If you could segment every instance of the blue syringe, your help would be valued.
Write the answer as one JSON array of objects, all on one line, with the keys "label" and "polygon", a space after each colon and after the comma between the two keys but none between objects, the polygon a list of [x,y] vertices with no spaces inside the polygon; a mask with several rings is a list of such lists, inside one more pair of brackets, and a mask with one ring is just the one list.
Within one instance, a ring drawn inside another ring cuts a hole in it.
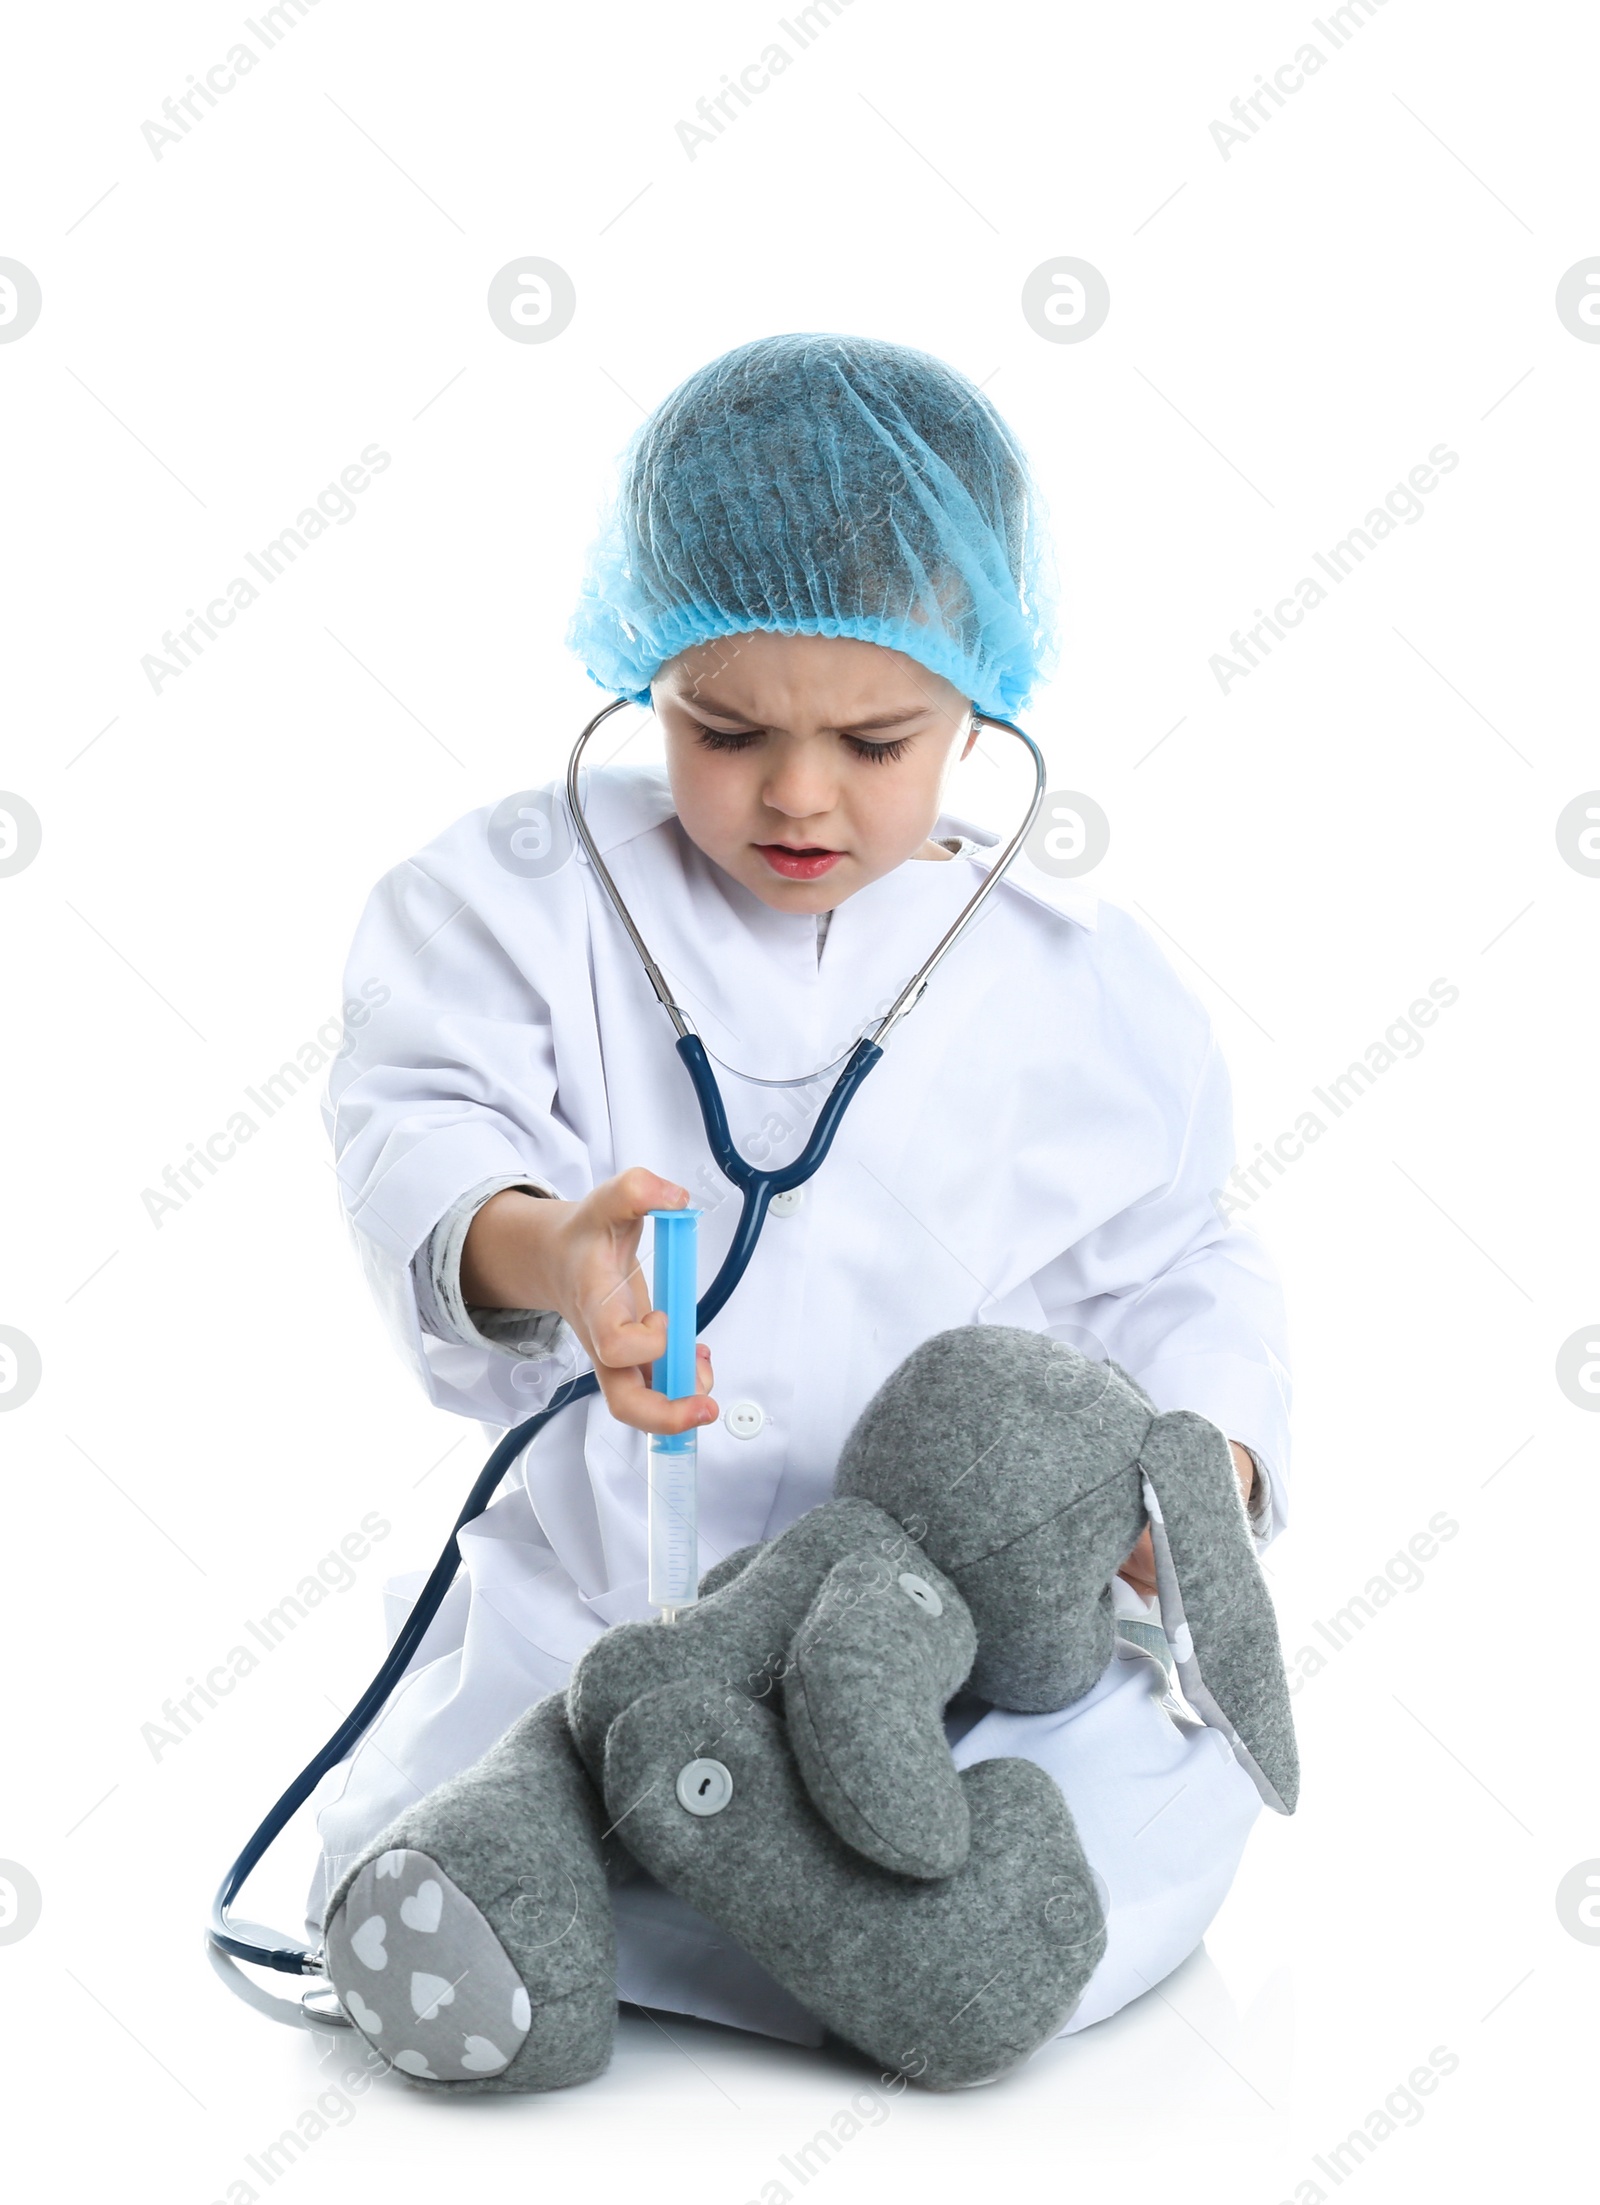
[{"label": "blue syringe", "polygon": [[[648,1602],[661,1610],[663,1622],[698,1600],[697,1475],[697,1432],[692,1429],[681,1434],[651,1435],[648,1442]],[[696,1394],[697,1232],[700,1210],[649,1211],[654,1227],[654,1304],[667,1318],[666,1355],[652,1366],[653,1389],[674,1400]]]}]

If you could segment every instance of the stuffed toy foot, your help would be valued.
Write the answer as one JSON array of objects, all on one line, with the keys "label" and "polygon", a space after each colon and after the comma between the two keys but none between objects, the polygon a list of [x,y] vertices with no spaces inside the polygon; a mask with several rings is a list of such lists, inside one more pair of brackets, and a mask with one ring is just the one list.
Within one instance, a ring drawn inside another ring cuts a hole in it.
[{"label": "stuffed toy foot", "polygon": [[572,1745],[561,1694],[535,1705],[474,1767],[431,1793],[388,1826],[333,1893],[325,1920],[326,1971],[355,2028],[406,2077],[425,2087],[468,2092],[539,2091],[585,2081],[602,2072],[611,2057],[616,2012],[615,1941],[602,1842],[603,1807]]},{"label": "stuffed toy foot", "polygon": [[1035,2051],[1066,2020],[1105,1949],[1102,1910],[1066,1804],[1054,1782],[1030,1761],[996,1758],[958,1776],[971,1838],[957,1873],[918,1880],[876,1867],[842,1839],[812,1804],[780,1718],[764,1705],[709,1682],[684,1681],[656,1687],[629,1705],[607,1730],[604,1787],[608,1811],[651,1874],[716,1921],[838,2036],[926,2088],[949,2089],[991,2080]]}]

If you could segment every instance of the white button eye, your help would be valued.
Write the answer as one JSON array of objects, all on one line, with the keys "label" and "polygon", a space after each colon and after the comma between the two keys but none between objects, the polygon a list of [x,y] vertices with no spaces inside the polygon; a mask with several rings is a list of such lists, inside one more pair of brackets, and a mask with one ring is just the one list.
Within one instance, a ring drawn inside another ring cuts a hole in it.
[{"label": "white button eye", "polygon": [[756,1403],[748,1399],[732,1403],[725,1412],[723,1421],[732,1435],[741,1439],[752,1439],[763,1429],[766,1420],[764,1410]]},{"label": "white button eye", "polygon": [[679,1803],[691,1814],[702,1817],[714,1815],[726,1807],[734,1794],[731,1774],[725,1765],[714,1759],[697,1757],[679,1771],[675,1789]]},{"label": "white button eye", "polygon": [[926,1580],[910,1572],[902,1572],[896,1581],[900,1589],[930,1617],[938,1617],[942,1612],[942,1602],[937,1592]]}]

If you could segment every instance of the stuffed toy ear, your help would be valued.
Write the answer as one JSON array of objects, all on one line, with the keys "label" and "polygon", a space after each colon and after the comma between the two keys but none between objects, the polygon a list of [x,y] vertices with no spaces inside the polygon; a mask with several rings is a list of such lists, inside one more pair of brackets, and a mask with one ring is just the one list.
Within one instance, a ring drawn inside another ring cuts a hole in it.
[{"label": "stuffed toy ear", "polygon": [[890,1550],[844,1557],[830,1571],[794,1639],[784,1680],[784,1706],[792,1751],[812,1801],[837,1834],[866,1859],[913,1878],[942,1878],[957,1871],[967,1859],[970,1837],[967,1798],[955,1771],[942,1723],[943,1708],[971,1671],[977,1641],[971,1617],[957,1589],[905,1538]]},{"label": "stuffed toy ear", "polygon": [[1155,1416],[1139,1456],[1143,1492],[1152,1538],[1163,1630],[1172,1646],[1184,1695],[1205,1722],[1225,1737],[1267,1806],[1280,1813],[1292,1813],[1298,1796],[1298,1755],[1275,1617],[1250,1538],[1227,1440],[1216,1426],[1193,1412],[1177,1411]]}]

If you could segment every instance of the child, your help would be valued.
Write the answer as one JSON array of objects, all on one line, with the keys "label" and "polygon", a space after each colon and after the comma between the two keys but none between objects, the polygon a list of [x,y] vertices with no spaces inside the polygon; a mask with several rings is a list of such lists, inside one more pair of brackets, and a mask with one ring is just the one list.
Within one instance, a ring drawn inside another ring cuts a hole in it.
[{"label": "child", "polygon": [[[526,1450],[491,1507],[461,1538],[466,1574],[320,1823],[325,1849],[312,1915],[358,1853],[400,1810],[477,1760],[610,1623],[645,1615],[645,1433],[699,1425],[701,1569],[827,1500],[842,1443],[868,1398],[918,1344],[949,1327],[991,1322],[1046,1332],[1125,1368],[1160,1409],[1196,1409],[1228,1434],[1258,1544],[1282,1527],[1287,1378],[1279,1288],[1258,1243],[1212,1205],[1233,1164],[1227,1078],[1203,1012],[1130,917],[1019,859],[860,1091],[817,1179],[775,1209],[747,1276],[701,1349],[699,1397],[671,1404],[648,1388],[665,1341],[635,1261],[644,1212],[692,1200],[704,1209],[702,1280],[725,1248],[739,1207],[714,1167],[671,1029],[552,791],[507,832],[498,809],[470,814],[376,887],[347,969],[389,991],[331,1077],[327,1111],[352,1233],[383,1311],[433,1402],[501,1430],[540,1409],[562,1379],[592,1360],[602,1393],[558,1417]],[[571,637],[601,687],[652,705],[666,737],[667,768],[591,770],[585,804],[597,847],[718,1068],[735,1139],[753,1161],[798,1154],[834,1064],[898,993],[974,891],[993,843],[940,813],[946,773],[977,737],[972,710],[1017,713],[1052,651],[1036,496],[1011,435],[973,385],[926,354],[851,337],[791,336],[750,343],[693,375],[639,432]],[[1102,1888],[1109,1945],[1067,2028],[1111,2015],[1191,1953],[1227,1891],[1260,1801],[1217,1733],[1175,1717],[1158,1668],[1126,1647],[1087,1696],[1056,1715],[1023,1715],[958,1701],[946,1721],[956,1765],[1021,1755],[1056,1779]],[[619,1997],[815,2044],[819,2025],[722,1932],[647,1877],[616,1890]],[[1147,1535],[1116,1586],[1129,1638],[1159,1645]]]}]

